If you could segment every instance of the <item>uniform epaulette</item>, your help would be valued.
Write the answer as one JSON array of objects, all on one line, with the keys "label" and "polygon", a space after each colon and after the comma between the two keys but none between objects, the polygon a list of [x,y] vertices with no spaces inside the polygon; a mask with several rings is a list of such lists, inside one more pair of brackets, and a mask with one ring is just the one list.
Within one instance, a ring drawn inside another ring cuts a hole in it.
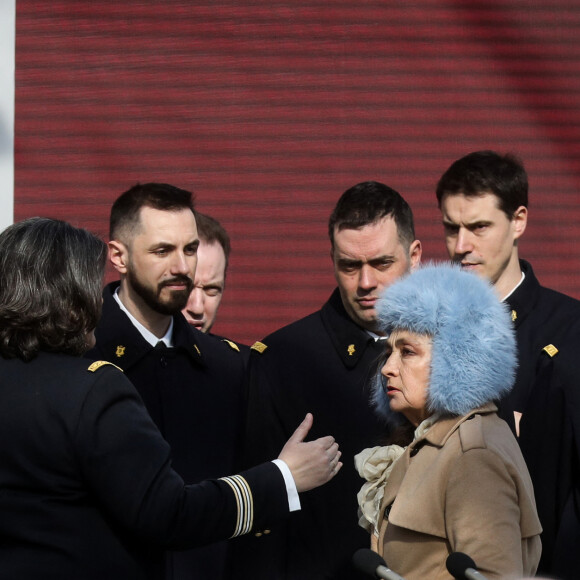
[{"label": "uniform epaulette", "polygon": [[250,348],[260,353],[261,354],[268,348],[265,344],[259,341],[256,341]]},{"label": "uniform epaulette", "polygon": [[237,344],[234,342],[228,339],[225,339],[225,338],[221,340],[226,343],[228,345],[234,350],[238,352],[240,352],[240,350]]},{"label": "uniform epaulette", "polygon": [[95,372],[101,367],[106,365],[110,365],[116,368],[122,372],[123,372],[123,369],[112,363],[107,361],[100,360],[94,362],[89,366],[87,370],[94,373]]},{"label": "uniform epaulette", "polygon": [[545,352],[552,358],[559,352],[558,349],[552,344],[550,344],[541,349]]}]

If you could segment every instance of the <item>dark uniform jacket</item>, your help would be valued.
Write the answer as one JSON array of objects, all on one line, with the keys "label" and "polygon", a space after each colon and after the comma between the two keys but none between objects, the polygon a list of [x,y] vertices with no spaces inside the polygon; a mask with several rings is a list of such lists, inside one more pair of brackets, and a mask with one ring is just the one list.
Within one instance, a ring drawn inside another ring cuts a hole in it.
[{"label": "dark uniform jacket", "polygon": [[378,358],[384,351],[384,344],[378,343],[348,317],[337,289],[321,310],[279,330],[253,346],[250,359],[248,431],[247,447],[249,464],[278,451],[307,413],[313,412],[314,422],[309,439],[333,434],[341,449],[344,466],[333,480],[324,486],[301,496],[302,510],[291,515],[288,526],[276,528],[258,538],[247,536],[243,542],[235,541],[240,551],[236,573],[238,578],[303,580],[327,578],[343,578],[351,580],[356,577],[351,565],[351,556],[357,548],[370,546],[368,533],[358,526],[356,495],[363,483],[354,467],[354,455],[364,448],[374,445],[386,431],[369,404],[369,378],[376,368]]},{"label": "dark uniform jacket", "polygon": [[539,285],[530,264],[522,260],[520,264],[526,279],[507,300],[512,313],[517,337],[519,364],[515,385],[511,393],[500,402],[500,416],[508,422],[514,431],[513,410],[522,413],[519,442],[534,485],[538,512],[543,529],[542,540],[542,557],[538,570],[539,574],[554,574],[561,578],[577,578],[580,568],[580,459],[580,301]]},{"label": "dark uniform jacket", "polygon": [[[181,314],[174,315],[173,348],[153,348],[142,336],[112,296],[119,283],[112,283],[105,288],[102,317],[95,332],[96,347],[87,354],[89,358],[108,360],[120,367],[138,390],[152,418],[171,448],[174,468],[188,484],[210,478],[219,477],[234,471],[242,433],[245,408],[244,397],[244,367],[242,354],[232,347],[233,343],[225,342],[192,329]],[[194,554],[173,554],[168,559],[168,577],[176,580],[195,579],[218,580],[224,574],[225,548],[223,544],[196,550]]]},{"label": "dark uniform jacket", "polygon": [[42,353],[30,362],[0,358],[0,535],[0,580],[159,580],[162,569],[162,548],[182,548],[222,539],[245,531],[252,525],[263,526],[289,511],[283,478],[275,464],[268,463],[234,477],[187,486],[170,466],[170,449],[151,420],[133,386],[115,366],[66,355]]}]

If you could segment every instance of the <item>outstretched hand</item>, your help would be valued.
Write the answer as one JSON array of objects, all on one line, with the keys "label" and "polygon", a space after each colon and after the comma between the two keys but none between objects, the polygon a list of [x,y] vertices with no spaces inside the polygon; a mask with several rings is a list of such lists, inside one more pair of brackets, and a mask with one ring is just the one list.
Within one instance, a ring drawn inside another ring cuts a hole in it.
[{"label": "outstretched hand", "polygon": [[332,479],[341,468],[343,464],[339,461],[341,453],[338,449],[338,445],[332,436],[327,436],[308,442],[304,441],[313,423],[313,415],[309,412],[305,418],[287,442],[278,457],[287,464],[293,476],[298,492],[307,491],[322,485]]}]

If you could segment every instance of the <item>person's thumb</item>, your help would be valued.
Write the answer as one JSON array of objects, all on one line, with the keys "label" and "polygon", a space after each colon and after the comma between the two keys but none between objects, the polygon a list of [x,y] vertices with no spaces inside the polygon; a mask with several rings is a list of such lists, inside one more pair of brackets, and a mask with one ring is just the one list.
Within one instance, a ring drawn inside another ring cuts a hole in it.
[{"label": "person's thumb", "polygon": [[311,413],[307,413],[306,417],[294,432],[288,441],[290,443],[298,443],[303,442],[312,426],[313,422],[313,416]]}]

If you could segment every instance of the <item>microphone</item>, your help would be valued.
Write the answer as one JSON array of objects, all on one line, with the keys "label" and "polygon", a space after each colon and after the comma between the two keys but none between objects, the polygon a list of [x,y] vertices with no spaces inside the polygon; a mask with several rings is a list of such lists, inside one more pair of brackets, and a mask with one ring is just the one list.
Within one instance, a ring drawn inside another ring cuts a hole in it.
[{"label": "microphone", "polygon": [[476,565],[472,558],[465,554],[460,552],[454,552],[449,555],[446,561],[446,566],[449,573],[457,580],[487,580],[486,577],[477,571]]},{"label": "microphone", "polygon": [[384,559],[377,553],[369,549],[361,548],[354,553],[352,560],[354,567],[358,570],[373,577],[385,580],[405,580],[402,577],[388,568]]}]

